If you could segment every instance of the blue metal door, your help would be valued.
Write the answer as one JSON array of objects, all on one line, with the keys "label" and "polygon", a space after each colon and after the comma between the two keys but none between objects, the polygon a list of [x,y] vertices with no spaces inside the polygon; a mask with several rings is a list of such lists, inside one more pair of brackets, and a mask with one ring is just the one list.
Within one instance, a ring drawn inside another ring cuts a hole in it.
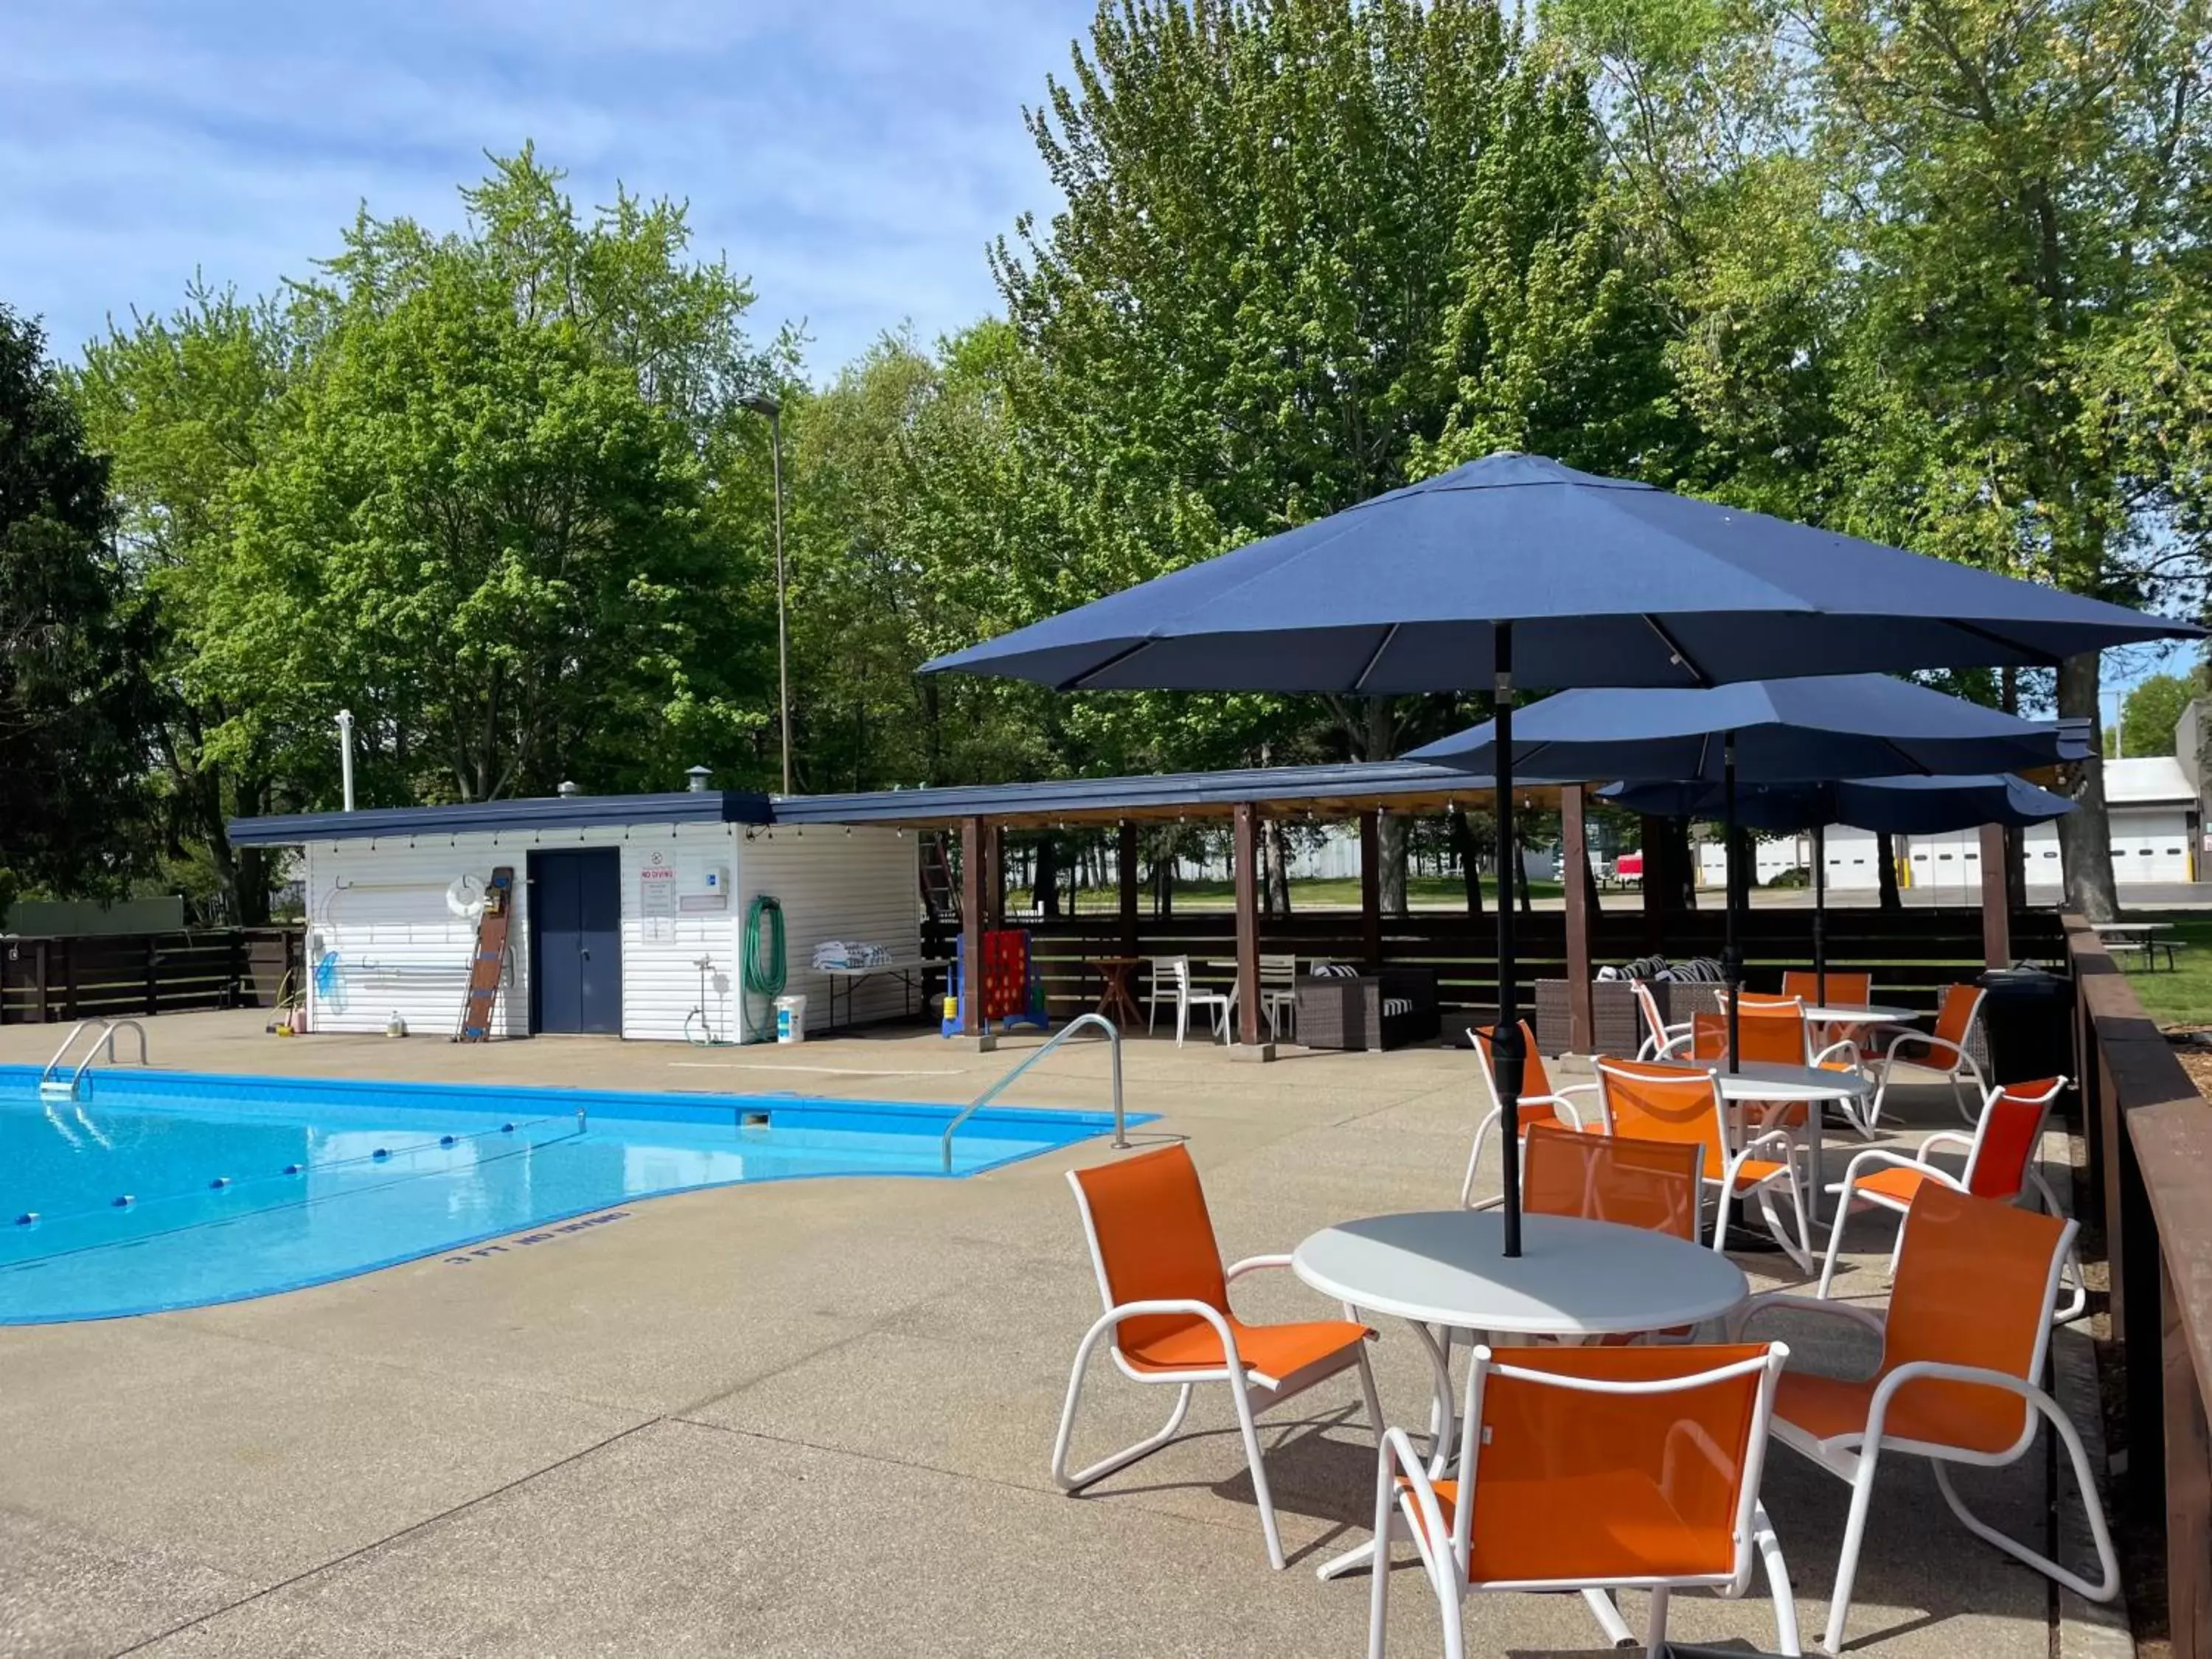
[{"label": "blue metal door", "polygon": [[617,848],[534,851],[529,856],[532,1030],[538,1032],[619,1034],[621,1027],[620,923],[620,859]]}]

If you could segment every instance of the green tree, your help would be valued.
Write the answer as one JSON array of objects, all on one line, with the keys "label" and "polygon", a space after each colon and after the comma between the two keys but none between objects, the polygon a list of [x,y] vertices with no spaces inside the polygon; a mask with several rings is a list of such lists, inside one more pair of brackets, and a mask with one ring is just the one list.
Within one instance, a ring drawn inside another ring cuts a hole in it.
[{"label": "green tree", "polygon": [[149,665],[161,714],[153,742],[169,876],[211,913],[252,923],[265,921],[272,866],[266,850],[229,844],[228,819],[307,805],[335,774],[334,752],[322,738],[286,744],[288,731],[263,717],[264,686],[256,672],[237,673],[220,650],[213,606],[230,564],[239,519],[238,484],[261,465],[276,437],[298,414],[290,393],[304,351],[278,306],[248,302],[194,281],[181,307],[165,318],[136,316],[91,345],[70,385],[91,440],[108,458],[119,546],[132,580],[149,599],[155,623]]},{"label": "green tree", "polygon": [[[1668,426],[1651,319],[1637,309],[1598,209],[1597,133],[1578,77],[1526,43],[1486,0],[1172,0],[1102,7],[1087,44],[1029,120],[1063,205],[1047,223],[1024,216],[993,262],[1029,367],[1006,382],[1024,477],[1040,487],[1059,522],[1058,535],[1000,574],[1011,621],[1029,620],[1349,505],[1500,444],[1543,447],[1585,464],[1617,464]],[[1066,717],[1104,753],[1152,751],[1170,764],[1338,753],[1382,758],[1450,708],[1435,699],[1286,707],[1279,699],[1096,699]],[[1391,897],[1402,893],[1403,841],[1391,835]]]},{"label": "green tree", "polygon": [[2183,709],[2194,699],[2205,695],[2208,688],[2206,671],[2200,667],[2185,675],[2164,673],[2150,676],[2129,692],[2122,706],[2118,736],[2124,746],[2121,752],[2128,757],[2173,757],[2176,732]]},{"label": "green tree", "polygon": [[87,447],[81,422],[46,356],[40,328],[0,305],[0,914],[23,887],[70,895],[112,896],[143,864],[149,698],[141,665],[148,631],[114,550],[106,464]]}]

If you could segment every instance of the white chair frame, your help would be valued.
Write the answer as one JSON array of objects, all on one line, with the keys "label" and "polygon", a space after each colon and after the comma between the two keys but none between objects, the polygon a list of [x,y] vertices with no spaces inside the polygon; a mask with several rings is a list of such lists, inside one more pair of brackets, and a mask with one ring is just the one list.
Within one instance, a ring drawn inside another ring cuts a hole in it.
[{"label": "white chair frame", "polygon": [[[1909,1212],[1910,1203],[1878,1191],[1859,1191],[1857,1184],[1864,1172],[1884,1168],[1905,1168],[1963,1193],[1969,1192],[1981,1156],[1992,1109],[2007,1086],[1995,1084],[1988,1091],[1972,1135],[1946,1130],[1929,1133],[1910,1156],[1881,1148],[1865,1149],[1853,1157],[1842,1182],[1832,1183],[1826,1189],[1838,1195],[1816,1297],[1828,1298],[1838,1263],[1843,1231],[1854,1201],[1885,1209],[1901,1217]],[[2057,1196],[2039,1167],[2040,1141],[2052,1107],[2069,1080],[2061,1076],[2038,1102],[2043,1109],[2024,1174],[2021,1197],[2033,1194],[2044,1212],[2057,1218],[2064,1215]],[[2087,1290],[2076,1252],[2067,1259],[2067,1282],[2071,1293],[2066,1305],[2053,1311],[2056,1322],[2065,1323],[2081,1316],[2087,1305]],[[1938,1148],[1964,1151],[1964,1166],[1956,1173],[1933,1162],[1930,1154]],[[1901,1223],[1891,1252],[1888,1271],[1893,1277],[1904,1240]]]},{"label": "white chair frame", "polygon": [[[1233,1332],[1221,1310],[1196,1299],[1158,1299],[1114,1304],[1089,1203],[1074,1171],[1067,1175],[1082,1219],[1104,1310],[1085,1334],[1075,1356],[1053,1453],[1052,1478],[1063,1491],[1073,1494],[1169,1444],[1182,1426],[1195,1386],[1208,1383],[1227,1384],[1232,1398],[1271,1565],[1279,1571],[1286,1565],[1255,1421],[1257,1414],[1346,1370],[1356,1370],[1369,1421],[1379,1436],[1384,1419],[1364,1341],[1299,1371],[1278,1378],[1245,1364],[1239,1355]],[[1102,1340],[1108,1340],[1114,1364],[1130,1382],[1176,1387],[1178,1394],[1165,1425],[1152,1435],[1072,1474],[1066,1467],[1084,1379],[1093,1352]],[[1119,1348],[1119,1327],[1130,1317],[1193,1314],[1212,1327],[1228,1362],[1223,1366],[1165,1371],[1139,1370],[1130,1364]],[[1228,1285],[1251,1271],[1290,1267],[1289,1255],[1264,1255],[1246,1259],[1225,1268]]]},{"label": "white chair frame", "polygon": [[[1841,1056],[1847,1061],[1847,1068],[1857,1072],[1864,1063],[1856,1041],[1843,1038],[1814,1050],[1809,1024],[1803,1020],[1802,998],[1797,1016],[1803,1036],[1802,1063],[1808,1067],[1824,1067],[1830,1060]],[[1819,1143],[1808,1114],[1821,1109],[1819,1103],[1807,1103],[1808,1121],[1802,1135],[1784,1124],[1773,1131],[1788,1135],[1793,1149],[1793,1161],[1803,1166],[1803,1182],[1808,1188],[1820,1180]],[[1686,1058],[1694,1036],[1694,1026],[1685,1025],[1680,1033],[1659,1048],[1655,1057],[1660,1060]],[[1719,1012],[1725,1016],[1728,1007],[1725,987],[1715,990]],[[1747,1120],[1756,1103],[1745,1103]]]},{"label": "white chair frame", "polygon": [[1281,1040],[1285,1033],[1296,1036],[1297,959],[1294,954],[1268,953],[1259,956],[1259,981],[1261,1007],[1268,1025],[1270,1040]]},{"label": "white chair frame", "polygon": [[[1799,1168],[1797,1140],[1784,1129],[1778,1128],[1742,1135],[1740,1145],[1732,1145],[1727,1107],[1716,1080],[1711,1082],[1711,1108],[1718,1121],[1724,1159],[1720,1173],[1702,1177],[1705,1188],[1718,1189],[1717,1207],[1712,1235],[1712,1249],[1723,1251],[1729,1216],[1736,1197],[1737,1178],[1744,1164],[1756,1153],[1777,1154],[1780,1170],[1745,1189],[1745,1197],[1756,1197],[1767,1231],[1802,1271],[1810,1272],[1815,1258],[1809,1231],[1809,1210]],[[1791,1241],[1774,1208],[1772,1196],[1778,1188],[1786,1188],[1796,1219],[1796,1240]],[[1618,1133],[1601,1085],[1610,1069],[1601,1059],[1598,1063],[1601,1109],[1606,1133]]]},{"label": "white chair frame", "polygon": [[[1785,1656],[1802,1654],[1794,1600],[1781,1545],[1759,1497],[1778,1382],[1790,1350],[1779,1342],[1768,1345],[1767,1353],[1680,1378],[1644,1382],[1620,1382],[1523,1370],[1500,1361],[1486,1346],[1475,1346],[1465,1390],[1462,1421],[1470,1425],[1457,1448],[1458,1502],[1447,1528],[1428,1464],[1400,1427],[1387,1429],[1378,1454],[1375,1529],[1377,1555],[1371,1577],[1369,1656],[1382,1659],[1387,1621],[1389,1544],[1409,1538],[1440,1605],[1447,1659],[1464,1659],[1466,1650],[1462,1602],[1471,1591],[1583,1591],[1611,1636],[1622,1627],[1607,1591],[1643,1588],[1650,1593],[1646,1650],[1650,1659],[1664,1655],[1669,1594],[1676,1588],[1710,1588],[1723,1597],[1741,1597],[1750,1587],[1754,1567],[1763,1567],[1774,1606],[1778,1648]],[[1762,1373],[1745,1460],[1735,1533],[1735,1557],[1729,1573],[1711,1577],[1590,1582],[1577,1579],[1469,1582],[1474,1494],[1480,1474],[1479,1423],[1484,1387],[1492,1374],[1585,1394],[1626,1395],[1681,1392],[1755,1370]]]},{"label": "white chair frame", "polygon": [[1647,981],[1639,979],[1630,981],[1646,1033],[1636,1056],[1638,1060],[1648,1060],[1660,1058],[1669,1044],[1689,1035],[1692,1029],[1690,1023],[1684,1021],[1668,1024],[1660,1016],[1656,998]]},{"label": "white chair frame", "polygon": [[[2119,1567],[2086,1452],[2077,1431],[2049,1394],[2031,1382],[1996,1370],[1919,1360],[1896,1368],[1875,1390],[1865,1429],[1822,1440],[1778,1414],[1773,1422],[1774,1437],[1850,1485],[1853,1491],[1822,1644],[1829,1653],[1839,1653],[1865,1534],[1879,1459],[1885,1451],[1927,1457],[1948,1506],[1971,1533],[2091,1601],[2109,1602],[2119,1590]],[[2025,1455],[2035,1441],[2039,1419],[2048,1419],[2062,1442],[2081,1492],[2102,1577],[2094,1583],[1998,1530],[1972,1513],[1951,1481],[1948,1465],[2005,1468]],[[2021,1433],[2010,1448],[1991,1454],[1889,1435],[1884,1420],[1898,1391],[1908,1382],[1926,1378],[1999,1387],[2019,1396],[2027,1406]],[[1731,1335],[1738,1337],[1753,1316],[1769,1308],[1787,1308],[1844,1318],[1886,1336],[1886,1310],[1781,1291],[1754,1296],[1730,1322]],[[2052,1256],[2044,1297],[2044,1313],[2028,1374],[2042,1376],[2063,1269],[2077,1246],[2078,1223],[2068,1220]]]},{"label": "white chair frame", "polygon": [[[1855,1101],[1840,1103],[1844,1116],[1864,1139],[1873,1139],[1895,1065],[1900,1063],[1899,1046],[1918,1045],[1927,1052],[1927,1060],[1901,1059],[1903,1063],[1935,1074],[1936,1080],[1948,1083],[1961,1117],[1970,1125],[1977,1121],[1977,1112],[1960,1087],[1964,1078],[1972,1078],[1977,1100],[1985,1098],[1990,1085],[1965,1045],[1971,1042],[1986,1003],[1986,988],[1976,987],[1974,1006],[1963,1029],[1962,1042],[1954,1042],[1910,1026],[1881,1023],[1866,1029],[1869,1048],[1885,1033],[1891,1037],[1888,1048],[1869,1054],[1863,1063],[1874,1073],[1876,1085],[1873,1097],[1863,1104]],[[1948,1061],[1936,1062],[1939,1051],[1951,1056]]]},{"label": "white chair frame", "polygon": [[[1491,1066],[1482,1060],[1482,1048],[1474,1027],[1466,1033],[1478,1059],[1478,1069],[1488,1109],[1477,1125],[1460,1194],[1462,1208],[1490,1209],[1502,1204],[1502,1194],[1475,1201],[1472,1196],[1477,1170],[1487,1138],[1499,1130],[1503,1115]],[[1519,1098],[1520,1106],[1549,1106],[1578,1133],[1585,1127],[1583,1114],[1567,1097],[1597,1095],[1599,1085],[1568,1085],[1550,1094],[1522,1094]]]},{"label": "white chair frame", "polygon": [[1184,1046],[1193,1007],[1206,1010],[1214,1040],[1226,1042],[1230,1034],[1234,998],[1231,994],[1194,988],[1190,960],[1188,956],[1150,957],[1147,1035],[1155,1030],[1158,1007],[1163,1000],[1171,1001],[1176,1012],[1176,1046]]}]

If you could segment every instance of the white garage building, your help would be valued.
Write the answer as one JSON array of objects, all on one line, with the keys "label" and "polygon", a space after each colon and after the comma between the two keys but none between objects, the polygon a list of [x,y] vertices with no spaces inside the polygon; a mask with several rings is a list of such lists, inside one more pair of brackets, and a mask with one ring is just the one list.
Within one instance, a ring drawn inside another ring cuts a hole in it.
[{"label": "white garage building", "polygon": [[[692,1033],[733,1042],[744,1035],[740,970],[752,901],[773,896],[785,918],[787,992],[807,995],[806,1024],[819,1030],[830,1020],[830,978],[810,969],[814,945],[828,939],[876,943],[909,960],[920,953],[916,839],[892,828],[777,825],[769,796],[701,788],[675,793],[537,798],[453,805],[239,819],[230,826],[234,843],[299,846],[306,897],[310,1030],[328,1032],[382,1032],[395,1015],[417,1035],[451,1035],[458,1024],[477,940],[479,893],[500,869],[511,870],[514,892],[501,988],[489,1027],[495,1037],[579,1032],[676,1040]],[[894,975],[860,983],[848,1013],[841,987],[837,1016],[864,1020],[898,1013],[912,994]],[[757,1030],[769,1017],[757,997],[750,1010]]]},{"label": "white garage building", "polygon": [[[2116,883],[2122,888],[2197,880],[2198,799],[2178,759],[2161,757],[2107,760],[2104,767]],[[1980,878],[1979,831],[1970,830],[1893,837],[1911,887],[1960,892],[1962,902],[1978,902]],[[1880,884],[1875,836],[1869,831],[1838,826],[1826,834],[1826,882],[1831,890],[1873,890]],[[2047,822],[2024,831],[2026,874],[2032,889],[2056,890],[2063,885],[2057,827]],[[1763,839],[1758,842],[1758,879],[1763,884],[1785,870],[1810,864],[1812,838],[1808,835]],[[1724,878],[1722,848],[1715,841],[1701,847],[1701,873],[1707,884],[1718,886]]]}]

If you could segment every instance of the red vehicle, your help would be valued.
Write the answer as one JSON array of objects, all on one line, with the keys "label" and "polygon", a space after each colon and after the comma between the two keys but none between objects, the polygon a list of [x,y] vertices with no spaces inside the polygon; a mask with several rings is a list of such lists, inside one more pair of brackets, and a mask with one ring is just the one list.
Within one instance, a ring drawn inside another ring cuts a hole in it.
[{"label": "red vehicle", "polygon": [[1644,873],[1644,854],[1640,851],[1622,853],[1614,861],[1612,874],[1617,880],[1640,882]]}]

